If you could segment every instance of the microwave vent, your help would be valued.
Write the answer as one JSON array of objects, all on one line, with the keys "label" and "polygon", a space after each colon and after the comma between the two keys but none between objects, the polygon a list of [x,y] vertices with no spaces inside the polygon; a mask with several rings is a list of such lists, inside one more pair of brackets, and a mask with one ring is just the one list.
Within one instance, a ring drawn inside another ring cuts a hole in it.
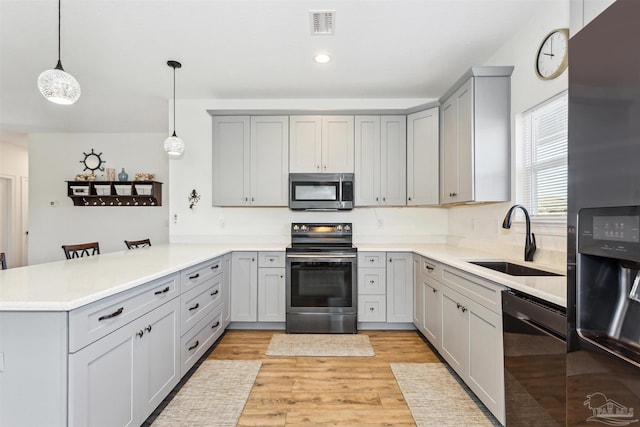
[{"label": "microwave vent", "polygon": [[312,35],[334,35],[335,17],[335,11],[310,11],[311,23],[311,31]]}]

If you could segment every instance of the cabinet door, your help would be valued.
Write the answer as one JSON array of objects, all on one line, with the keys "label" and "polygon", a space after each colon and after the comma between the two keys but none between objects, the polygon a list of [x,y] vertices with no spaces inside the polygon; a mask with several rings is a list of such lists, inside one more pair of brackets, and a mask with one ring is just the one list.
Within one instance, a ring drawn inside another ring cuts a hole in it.
[{"label": "cabinet door", "polygon": [[288,205],[289,137],[289,116],[257,116],[251,118],[251,201],[252,206],[284,206]]},{"label": "cabinet door", "polygon": [[267,322],[284,322],[286,309],[285,280],[285,268],[260,268],[258,280],[258,321]]},{"label": "cabinet door", "polygon": [[406,205],[406,189],[407,182],[406,167],[407,161],[406,116],[382,116],[380,126],[381,166],[381,189],[380,191],[382,204],[388,206],[401,206]]},{"label": "cabinet door", "polygon": [[380,134],[380,116],[355,116],[355,202],[357,206],[380,206],[381,157]]},{"label": "cabinet door", "polygon": [[504,422],[504,381],[503,358],[502,318],[492,311],[476,303],[471,303],[469,307],[469,367],[467,384],[487,407],[500,421]]},{"label": "cabinet door", "polygon": [[227,254],[223,256],[222,263],[222,268],[223,280],[222,284],[223,302],[223,309],[222,320],[223,328],[227,327],[231,320],[231,272],[232,274],[231,266],[232,254]]},{"label": "cabinet door", "polygon": [[257,252],[232,252],[231,299],[231,321],[257,322]]},{"label": "cabinet door", "polygon": [[473,201],[473,78],[471,78],[456,91],[449,99],[444,102],[442,107],[441,148],[442,157],[441,162],[441,189],[441,203],[453,203],[469,201]]},{"label": "cabinet door", "polygon": [[322,116],[322,168],[321,172],[334,173],[354,173],[354,116]]},{"label": "cabinet door", "polygon": [[442,329],[441,354],[454,370],[466,381],[468,370],[469,346],[469,337],[468,310],[465,306],[466,299],[460,294],[443,286],[442,303]]},{"label": "cabinet door", "polygon": [[424,288],[422,284],[422,275],[421,271],[422,257],[415,254],[413,256],[413,266],[414,284],[413,289],[414,293],[413,298],[413,323],[419,331],[425,334],[424,327],[425,302],[424,297]]},{"label": "cabinet door", "polygon": [[214,206],[243,206],[249,204],[250,184],[250,116],[215,116],[213,120],[213,145],[212,149],[213,157],[212,162],[213,168],[212,197]]},{"label": "cabinet door", "polygon": [[176,298],[144,316],[135,322],[139,328],[135,335],[137,340],[135,374],[136,400],[139,410],[138,424],[143,422],[163,400],[178,383],[181,377],[180,364],[180,300]]},{"label": "cabinet door", "polygon": [[437,205],[439,201],[439,126],[439,108],[435,107],[428,110],[412,114],[407,117],[407,205],[411,206],[428,205]]},{"label": "cabinet door", "polygon": [[399,322],[404,322],[411,323],[413,320],[413,259],[411,253],[398,253],[388,252],[387,255],[387,321],[388,323]]},{"label": "cabinet door", "polygon": [[134,387],[135,357],[135,349],[137,342],[136,325],[130,323],[77,352],[69,355],[69,426],[103,426],[107,427],[136,426],[141,424],[136,418],[136,411]]},{"label": "cabinet door", "polygon": [[321,116],[290,116],[289,171],[293,173],[302,173],[306,172],[313,173],[321,172],[322,162],[322,120]]},{"label": "cabinet door", "polygon": [[423,304],[424,315],[423,332],[426,337],[437,350],[441,352],[442,322],[442,293],[440,284],[427,274],[421,274],[422,281],[420,286],[423,290],[424,299]]}]

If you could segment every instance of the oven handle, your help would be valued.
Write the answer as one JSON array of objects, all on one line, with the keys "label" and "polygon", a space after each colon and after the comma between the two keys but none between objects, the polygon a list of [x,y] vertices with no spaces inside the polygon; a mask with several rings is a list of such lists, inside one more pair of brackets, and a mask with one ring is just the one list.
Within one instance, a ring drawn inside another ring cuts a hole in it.
[{"label": "oven handle", "polygon": [[325,258],[356,258],[357,254],[329,254],[325,253],[321,254],[320,253],[306,254],[293,254],[287,255],[287,258],[306,258],[304,259],[312,258],[316,258],[320,259]]}]

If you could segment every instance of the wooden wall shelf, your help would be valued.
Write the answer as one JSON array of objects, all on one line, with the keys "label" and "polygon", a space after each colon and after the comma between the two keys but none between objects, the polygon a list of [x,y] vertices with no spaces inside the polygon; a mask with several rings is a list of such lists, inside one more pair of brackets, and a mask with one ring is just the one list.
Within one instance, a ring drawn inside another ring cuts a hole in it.
[{"label": "wooden wall shelf", "polygon": [[72,199],[75,206],[162,206],[162,183],[155,181],[67,181],[68,196]]}]

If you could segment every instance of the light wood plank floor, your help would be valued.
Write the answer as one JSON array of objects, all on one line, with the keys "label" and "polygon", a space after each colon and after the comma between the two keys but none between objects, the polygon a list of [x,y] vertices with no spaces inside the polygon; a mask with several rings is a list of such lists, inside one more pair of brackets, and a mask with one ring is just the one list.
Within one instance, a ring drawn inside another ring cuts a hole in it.
[{"label": "light wood plank floor", "polygon": [[415,426],[413,419],[388,364],[396,362],[442,363],[415,331],[359,331],[368,335],[375,352],[375,357],[284,357],[264,356],[272,336],[281,331],[241,331],[233,330],[227,332],[213,352],[209,355],[209,359],[262,360],[262,366],[239,421],[239,426],[369,426]]}]

